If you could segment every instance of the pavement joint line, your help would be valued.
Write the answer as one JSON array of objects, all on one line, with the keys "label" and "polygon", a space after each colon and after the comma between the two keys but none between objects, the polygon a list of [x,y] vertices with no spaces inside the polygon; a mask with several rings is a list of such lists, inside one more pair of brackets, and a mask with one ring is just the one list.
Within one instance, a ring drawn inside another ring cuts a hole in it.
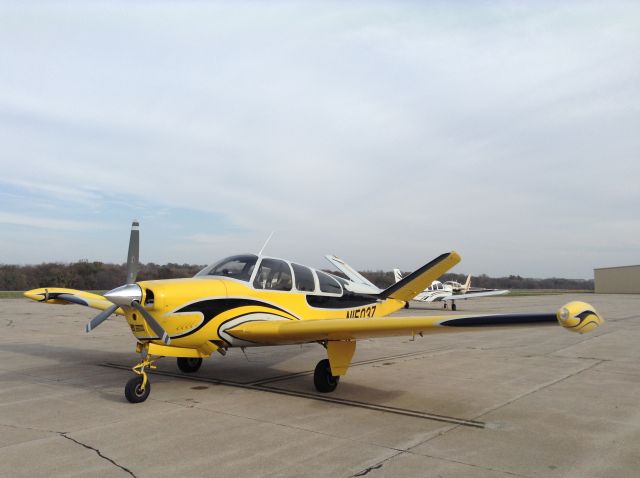
[{"label": "pavement joint line", "polygon": [[497,472],[516,477],[521,478],[533,478],[528,475],[524,475],[517,473],[507,471],[493,468],[487,467],[480,465],[469,463],[459,460],[454,460],[454,459],[436,456],[425,454],[415,453],[411,452],[415,455],[443,461],[465,465],[473,468],[477,468],[488,471]]},{"label": "pavement joint line", "polygon": [[[486,427],[485,422],[473,419],[467,419],[449,416],[434,414],[421,411],[375,404],[334,397],[317,395],[312,393],[289,390],[263,385],[256,385],[219,379],[202,377],[190,375],[186,376],[176,373],[154,370],[150,374],[155,375],[166,376],[183,380],[188,380],[228,386],[303,398],[320,401],[394,414],[448,423],[464,426],[483,429]],[[126,370],[130,370],[130,367],[118,364],[110,363],[103,363],[102,366]]]},{"label": "pavement joint line", "polygon": [[511,404],[521,399],[538,392],[576,376],[597,366],[605,362],[604,360],[598,360],[583,368],[565,376],[542,385],[515,397],[491,409],[485,411],[475,417],[477,419]]},{"label": "pavement joint line", "polygon": [[14,425],[12,424],[0,423],[0,426],[2,426],[19,430],[27,430],[41,432],[45,433],[58,434],[69,433],[67,432],[61,432],[56,430],[44,429],[32,427]]},{"label": "pavement joint line", "polygon": [[[415,448],[421,446],[450,432],[458,429],[462,425],[455,425],[453,426],[441,431],[430,437],[403,450],[396,450],[400,452],[380,462],[379,461],[380,466],[373,466],[369,471],[381,468],[385,462],[395,457],[403,454],[407,454],[445,461],[447,462],[460,464],[489,471],[502,473],[520,478],[532,478],[527,475],[523,475],[507,471],[482,466],[448,458],[436,456],[415,452]],[[352,475],[352,478],[356,476],[365,476],[363,475]]]},{"label": "pavement joint line", "polygon": [[[526,475],[516,473],[483,466],[452,459],[413,452],[413,449],[430,440],[425,440],[425,441],[410,447],[407,449],[399,449],[389,448],[399,452],[379,461],[372,465],[351,476],[350,478],[354,478],[368,475],[370,472],[381,469],[385,463],[401,455],[411,455],[430,458],[463,465],[484,470],[501,473],[519,478],[533,478]],[[453,428],[458,428],[457,426]]]},{"label": "pavement joint line", "polygon": [[155,400],[157,401],[174,405],[185,408],[194,408],[200,411],[215,414],[220,414],[257,422],[270,424],[276,426],[297,430],[334,439],[358,443],[397,452],[404,452],[411,453],[408,449],[400,448],[364,440],[360,440],[355,438],[338,435],[290,424],[272,421],[255,417],[251,417],[227,411],[214,410],[198,406],[198,404],[185,404],[178,401],[170,400]]},{"label": "pavement joint line", "polygon": [[550,353],[549,355],[554,354],[555,354],[564,350],[572,348],[583,344],[587,342],[610,334],[614,332],[613,331],[609,331],[604,333],[600,333],[596,335],[592,335],[588,336],[580,341],[566,346],[556,350]]}]

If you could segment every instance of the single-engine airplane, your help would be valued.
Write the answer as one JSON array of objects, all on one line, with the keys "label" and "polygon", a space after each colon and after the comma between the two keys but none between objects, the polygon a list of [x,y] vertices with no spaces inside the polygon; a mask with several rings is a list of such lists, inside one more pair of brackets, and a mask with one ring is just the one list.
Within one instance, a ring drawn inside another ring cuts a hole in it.
[{"label": "single-engine airplane", "polygon": [[594,308],[584,302],[572,302],[559,309],[557,313],[468,316],[385,317],[401,308],[434,280],[460,261],[457,252],[444,253],[377,295],[349,291],[340,281],[328,274],[293,262],[254,254],[235,255],[221,260],[203,269],[192,278],[136,282],[139,259],[139,223],[133,221],[128,250],[126,284],[101,295],[72,289],[48,287],[25,291],[25,297],[50,304],[78,304],[101,310],[85,327],[88,333],[113,314],[124,316],[137,342],[136,349],[142,358],[132,369],[136,375],[125,385],[125,397],[132,403],[143,402],[149,395],[151,387],[146,370],[155,368],[155,362],[164,356],[177,357],[178,368],[185,373],[197,372],[205,358],[217,351],[224,355],[228,348],[317,342],[326,348],[327,358],[320,361],[314,370],[314,385],[319,392],[327,393],[335,390],[340,377],[346,373],[355,351],[357,340],[365,338],[474,330],[484,327],[558,322],[569,330],[581,333],[596,329],[603,321]]}]

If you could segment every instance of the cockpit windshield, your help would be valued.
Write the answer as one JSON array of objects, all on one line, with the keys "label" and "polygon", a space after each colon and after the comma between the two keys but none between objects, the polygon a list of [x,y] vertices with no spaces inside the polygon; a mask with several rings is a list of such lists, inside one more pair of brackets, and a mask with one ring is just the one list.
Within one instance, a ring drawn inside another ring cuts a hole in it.
[{"label": "cockpit windshield", "polygon": [[248,254],[250,255],[239,255],[228,257],[203,269],[195,275],[196,277],[209,276],[222,276],[245,281],[249,281],[258,258],[256,255]]}]

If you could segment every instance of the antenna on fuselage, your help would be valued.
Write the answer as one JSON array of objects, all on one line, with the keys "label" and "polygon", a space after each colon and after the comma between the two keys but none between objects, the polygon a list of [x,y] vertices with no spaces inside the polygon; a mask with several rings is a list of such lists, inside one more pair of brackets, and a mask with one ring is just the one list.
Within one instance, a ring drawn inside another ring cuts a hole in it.
[{"label": "antenna on fuselage", "polygon": [[262,254],[267,245],[271,239],[275,231],[272,231],[265,242],[260,250],[257,255],[260,257]]}]

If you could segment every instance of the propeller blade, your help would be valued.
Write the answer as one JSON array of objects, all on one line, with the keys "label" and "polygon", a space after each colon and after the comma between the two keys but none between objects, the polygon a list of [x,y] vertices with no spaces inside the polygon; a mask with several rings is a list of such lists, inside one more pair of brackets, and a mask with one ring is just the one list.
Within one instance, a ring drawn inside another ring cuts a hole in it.
[{"label": "propeller blade", "polygon": [[85,329],[87,333],[94,329],[99,325],[117,310],[119,306],[114,304],[107,309],[101,312],[87,323]]},{"label": "propeller blade", "polygon": [[126,284],[132,284],[136,282],[136,279],[139,268],[139,222],[134,220],[132,223],[128,253],[127,258],[127,275]]},{"label": "propeller blade", "polygon": [[58,294],[51,294],[47,292],[46,300],[52,299],[63,300],[68,301],[66,302],[74,303],[79,305],[88,306],[87,301],[82,298],[69,294],[62,293]]},{"label": "propeller blade", "polygon": [[135,308],[144,318],[151,328],[161,339],[166,345],[170,344],[171,340],[168,334],[149,312],[137,301],[133,301],[131,304],[131,307]]}]

